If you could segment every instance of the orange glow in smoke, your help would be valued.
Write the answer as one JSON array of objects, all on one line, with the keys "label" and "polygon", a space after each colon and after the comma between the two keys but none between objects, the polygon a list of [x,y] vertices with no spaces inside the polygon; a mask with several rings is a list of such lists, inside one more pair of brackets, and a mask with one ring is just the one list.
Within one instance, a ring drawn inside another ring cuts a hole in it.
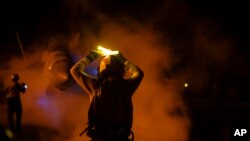
[{"label": "orange glow in smoke", "polygon": [[[158,42],[158,36],[148,27],[146,27],[135,25],[136,32],[131,33],[125,28],[119,25],[113,23],[109,23],[102,28],[100,37],[100,42],[108,46],[115,47],[115,50],[119,50],[127,59],[135,64],[144,71],[145,77],[133,96],[134,113],[133,130],[138,141],[149,141],[156,140],[161,141],[165,140],[174,141],[187,141],[189,128],[190,125],[188,116],[185,111],[185,107],[180,96],[181,91],[173,82],[164,83],[159,78],[162,67],[169,67],[170,62],[170,53],[167,48],[163,48]],[[57,96],[53,99],[47,100],[46,93],[48,91],[47,87],[49,83],[47,78],[55,68],[52,68],[49,72],[50,61],[46,66],[46,61],[51,60],[47,57],[45,57],[45,63],[41,63],[39,68],[29,67],[19,71],[22,82],[23,80],[29,87],[25,95],[22,95],[23,105],[23,120],[24,124],[39,125],[56,129],[61,132],[57,136],[57,140],[78,141],[87,140],[87,136],[79,137],[79,133],[86,127],[89,103],[89,99],[86,94],[75,86],[71,89],[65,91],[61,91],[56,89],[48,89]],[[56,83],[59,79],[63,80],[67,79],[65,62],[61,61],[55,69],[53,80]],[[11,65],[14,71],[16,64],[20,64],[20,59],[16,59]],[[81,55],[83,56],[93,49],[95,49],[94,44],[91,49],[81,48],[86,53]],[[35,54],[30,56],[31,61],[39,55]],[[177,110],[182,111],[182,114],[173,114]],[[45,67],[46,71],[40,68]],[[70,137],[66,139],[65,137]]]}]

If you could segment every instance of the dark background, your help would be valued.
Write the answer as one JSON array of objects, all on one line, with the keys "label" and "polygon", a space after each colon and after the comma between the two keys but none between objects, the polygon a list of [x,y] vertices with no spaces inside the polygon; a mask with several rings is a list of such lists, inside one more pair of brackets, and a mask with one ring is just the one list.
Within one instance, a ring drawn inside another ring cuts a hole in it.
[{"label": "dark background", "polygon": [[[146,23],[151,22],[159,33],[171,39],[170,40],[174,45],[177,54],[183,57],[188,54],[189,56],[194,44],[192,41],[194,37],[193,30],[195,22],[200,21],[206,24],[207,31],[213,31],[215,26],[218,31],[218,39],[222,37],[231,40],[236,51],[248,62],[250,56],[248,49],[249,44],[248,40],[249,36],[249,9],[245,1],[234,1],[234,2],[223,0],[179,0],[175,1],[169,0],[158,0],[152,1],[134,0],[119,0],[121,1],[109,0],[103,1],[95,0],[88,2],[88,8],[83,7],[83,2],[79,0],[75,0],[71,1],[67,0],[62,1],[58,0],[49,1],[49,0],[38,1],[24,0],[20,1],[14,0],[2,0],[0,6],[0,46],[2,55],[1,60],[3,60],[6,55],[16,54],[21,55],[16,36],[16,32],[18,33],[25,50],[33,43],[48,37],[61,34],[68,36],[72,33],[81,30],[79,23],[85,23],[91,27],[98,29],[98,24],[95,20],[96,16],[94,12],[102,13],[115,20],[119,20],[119,17],[125,15],[141,23]],[[233,68],[235,64],[231,66]]]},{"label": "dark background", "polygon": [[[1,3],[1,25],[0,30],[1,36],[0,40],[1,44],[8,43],[15,41],[15,31],[18,31],[23,41],[29,43],[37,37],[47,34],[66,33],[68,29],[69,20],[74,15],[75,20],[80,19],[87,19],[87,17],[91,17],[91,15],[87,13],[81,15],[73,14],[66,1],[55,0],[51,1],[47,0],[40,0],[36,1],[26,0],[19,1],[15,0],[3,0]],[[180,9],[181,5],[185,5],[191,13],[193,19],[210,19],[215,22],[219,29],[226,35],[231,37],[237,41],[237,48],[241,48],[244,53],[248,44],[249,30],[249,11],[246,2],[242,1],[234,1],[234,2],[223,0],[178,0],[175,5],[175,9]],[[141,22],[146,19],[151,17],[149,15],[157,9],[159,9],[164,2],[163,0],[149,1],[136,0],[136,1],[125,0],[117,1],[111,0],[101,1],[95,0],[90,3],[92,9],[93,8],[113,17],[118,16],[121,14],[127,14],[128,16],[137,18]],[[79,9],[75,9],[78,14],[80,14]],[[171,9],[174,12],[178,12],[182,14],[182,11],[175,11]],[[80,2],[76,0],[72,2]],[[163,19],[161,23],[165,23]],[[41,33],[42,29],[45,33]]]},{"label": "dark background", "polygon": [[[89,11],[96,10],[114,19],[119,19],[119,16],[126,15],[142,23],[147,22],[151,19],[156,26],[156,30],[163,34],[170,33],[173,44],[177,47],[176,52],[186,57],[184,52],[188,52],[193,43],[188,41],[192,38],[192,24],[194,21],[212,21],[213,25],[220,31],[218,36],[222,36],[231,40],[234,44],[234,48],[237,53],[244,58],[246,75],[238,76],[235,72],[231,72],[235,67],[236,63],[229,64],[224,76],[220,77],[217,81],[221,84],[222,89],[226,89],[230,87],[228,83],[239,86],[237,91],[241,93],[240,102],[232,103],[232,99],[228,99],[228,97],[222,97],[219,101],[208,101],[205,96],[198,99],[186,98],[186,102],[190,109],[191,113],[191,117],[194,125],[191,131],[191,140],[195,141],[202,140],[229,140],[231,133],[237,128],[249,128],[250,123],[249,119],[249,104],[250,100],[249,93],[249,62],[250,52],[248,51],[249,43],[249,13],[250,11],[246,1],[234,1],[234,2],[223,0],[186,0],[168,1],[158,0],[152,1],[134,0],[123,0],[119,1],[111,0],[102,1],[94,0],[89,3],[90,10],[81,10],[81,6],[76,6],[72,9],[67,1],[55,0],[51,1],[47,0],[39,0],[35,1],[27,0],[2,0],[0,3],[0,38],[1,60],[13,54],[20,55],[20,51],[18,45],[15,32],[18,32],[25,50],[29,45],[38,40],[51,36],[60,34],[69,35],[77,29],[77,25],[73,31],[70,27],[79,21],[83,21],[89,24],[94,24],[94,20],[95,16]],[[162,8],[169,8],[169,10],[161,10],[167,12],[171,14],[163,14],[160,19],[154,19],[155,12]],[[163,3],[168,3],[174,5],[174,7],[161,7]],[[192,95],[193,90],[187,90],[186,92]],[[208,91],[211,91],[212,87],[207,87]],[[183,42],[183,44],[178,44],[175,42]],[[80,3],[76,0],[72,2]],[[188,9],[188,15],[185,9]],[[208,22],[208,31],[210,26]],[[183,50],[181,54],[179,50]],[[211,74],[216,76],[218,74]]]},{"label": "dark background", "polygon": [[[203,59],[197,58],[197,54],[193,53],[195,44],[194,25],[198,22],[202,22],[208,35],[211,34],[211,41],[221,40],[224,38],[231,41],[235,53],[230,58],[223,69],[217,68],[213,64],[207,67],[211,72],[212,77],[216,77],[222,80],[213,80],[216,81],[227,81],[233,77],[237,80],[235,83],[239,82],[246,86],[240,91],[244,91],[248,84],[249,73],[249,66],[250,52],[248,51],[249,41],[249,8],[245,1],[234,1],[234,2],[223,0],[176,0],[178,1],[164,0],[147,1],[139,0],[122,0],[118,1],[112,0],[101,1],[97,0],[93,0],[88,2],[85,7],[83,1],[77,0],[64,0],[62,1],[58,0],[48,1],[50,0],[36,1],[24,0],[20,1],[14,0],[2,0],[0,6],[0,20],[0,36],[1,60],[5,60],[6,57],[13,55],[21,55],[20,49],[16,37],[16,32],[19,34],[24,50],[28,50],[29,46],[33,43],[47,38],[51,36],[61,35],[68,36],[73,33],[82,30],[82,24],[87,28],[92,28],[96,30],[98,35],[98,24],[101,24],[96,21],[96,13],[101,13],[114,20],[119,21],[122,16],[126,16],[142,24],[147,23],[152,23],[156,31],[167,38],[174,47],[175,55],[180,57],[179,61],[173,68],[172,72],[176,72],[191,64],[195,64],[196,60]],[[216,72],[225,71],[222,77],[220,73],[213,72],[213,68]],[[205,62],[196,62],[199,65]],[[244,72],[239,76],[238,72]]]}]

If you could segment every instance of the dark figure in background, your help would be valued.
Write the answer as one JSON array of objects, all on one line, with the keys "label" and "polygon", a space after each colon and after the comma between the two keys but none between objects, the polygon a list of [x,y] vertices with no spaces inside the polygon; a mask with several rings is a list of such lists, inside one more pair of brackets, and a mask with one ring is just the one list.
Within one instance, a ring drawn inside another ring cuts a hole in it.
[{"label": "dark figure in background", "polygon": [[[9,87],[8,87],[6,91],[7,91],[7,96],[6,94],[7,102],[8,106],[7,104],[8,110],[7,108],[8,116],[8,120],[9,128],[13,131],[19,131],[21,128],[21,124],[22,110],[22,106],[21,102],[20,93],[25,93],[26,89],[26,85],[24,83],[20,83],[19,80],[19,75],[17,74],[13,74],[11,78],[12,82]],[[14,114],[16,114],[16,118],[14,118]],[[16,119],[16,122],[13,120]]]},{"label": "dark figure in background", "polygon": [[[133,141],[134,139],[133,133],[131,130],[132,126],[133,114],[132,95],[136,90],[143,78],[144,74],[142,70],[124,58],[121,53],[115,55],[105,56],[102,60],[98,68],[98,73],[97,77],[91,76],[84,71],[88,65],[99,57],[105,55],[100,51],[92,50],[86,57],[78,61],[70,70],[73,77],[85,92],[89,95],[91,103],[89,109],[88,116],[88,120],[87,136],[91,138],[91,141]],[[125,74],[130,74],[129,78],[124,78]]]}]

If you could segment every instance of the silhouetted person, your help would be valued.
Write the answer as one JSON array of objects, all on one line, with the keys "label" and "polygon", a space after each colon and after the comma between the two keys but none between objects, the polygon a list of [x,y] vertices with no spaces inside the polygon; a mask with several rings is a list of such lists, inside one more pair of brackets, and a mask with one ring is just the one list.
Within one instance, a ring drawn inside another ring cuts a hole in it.
[{"label": "silhouetted person", "polygon": [[[12,81],[9,87],[8,86],[6,93],[7,91],[6,99],[7,97],[7,104],[8,120],[9,128],[13,131],[19,131],[21,128],[22,109],[21,99],[20,97],[20,93],[24,93],[26,89],[25,84],[23,83],[19,83],[19,75],[17,74],[13,74],[11,78]],[[15,117],[16,114],[16,119]],[[17,120],[14,120],[15,119]]]},{"label": "silhouetted person", "polygon": [[[142,70],[129,61],[125,58],[120,53],[116,55],[105,56],[100,63],[97,76],[92,76],[88,74],[84,71],[86,67],[99,57],[104,55],[101,51],[92,50],[86,57],[78,61],[70,70],[73,77],[83,90],[89,95],[91,102],[88,113],[88,121],[87,136],[93,139],[92,141],[133,141],[133,133],[131,130],[132,126],[133,114],[132,95],[136,90],[142,80],[144,75]],[[124,78],[125,73],[129,73],[131,75],[127,78]]]}]

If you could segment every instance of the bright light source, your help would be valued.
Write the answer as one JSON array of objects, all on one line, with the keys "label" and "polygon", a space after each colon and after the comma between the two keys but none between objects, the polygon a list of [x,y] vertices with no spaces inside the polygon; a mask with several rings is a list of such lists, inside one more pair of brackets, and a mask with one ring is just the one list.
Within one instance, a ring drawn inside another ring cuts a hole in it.
[{"label": "bright light source", "polygon": [[188,83],[184,83],[184,87],[188,88],[187,87],[189,86]]},{"label": "bright light source", "polygon": [[113,51],[105,48],[101,46],[96,47],[98,48],[98,50],[102,51],[102,52],[105,56],[108,55],[114,55],[120,53],[117,51]]}]

